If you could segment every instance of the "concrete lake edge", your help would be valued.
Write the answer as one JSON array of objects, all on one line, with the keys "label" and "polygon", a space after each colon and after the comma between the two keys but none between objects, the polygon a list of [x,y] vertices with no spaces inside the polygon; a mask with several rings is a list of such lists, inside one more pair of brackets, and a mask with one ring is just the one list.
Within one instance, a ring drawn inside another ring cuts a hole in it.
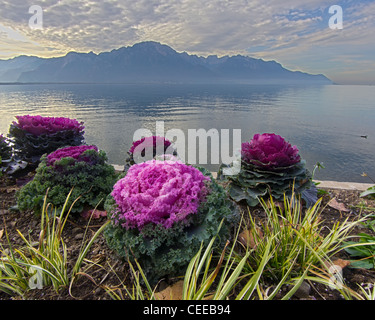
[{"label": "concrete lake edge", "polygon": [[[363,183],[349,182],[327,181],[314,180],[314,182],[319,183],[319,188],[326,189],[332,189],[347,190],[360,191],[364,191],[373,186],[375,185],[373,184]],[[113,168],[114,167],[116,171],[123,171],[124,167],[124,166],[113,164]],[[216,172],[212,172],[213,177],[216,178]]]}]

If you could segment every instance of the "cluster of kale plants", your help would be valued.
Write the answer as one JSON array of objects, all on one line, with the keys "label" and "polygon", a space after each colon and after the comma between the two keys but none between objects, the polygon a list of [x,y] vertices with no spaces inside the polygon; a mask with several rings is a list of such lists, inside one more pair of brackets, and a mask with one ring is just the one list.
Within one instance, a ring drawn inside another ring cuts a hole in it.
[{"label": "cluster of kale plants", "polygon": [[71,201],[78,199],[73,207],[72,212],[81,212],[86,208],[94,208],[105,198],[104,208],[110,221],[104,232],[108,245],[124,260],[138,261],[150,282],[155,283],[162,277],[182,275],[186,267],[202,245],[207,245],[213,237],[218,235],[216,245],[222,247],[230,237],[239,217],[238,206],[234,203],[245,200],[249,206],[256,206],[261,198],[271,196],[277,200],[283,200],[284,195],[300,194],[308,205],[316,201],[316,189],[311,176],[299,154],[296,147],[292,146],[281,137],[274,134],[255,135],[251,141],[242,144],[240,170],[236,174],[224,176],[223,171],[235,165],[222,165],[218,173],[218,180],[225,181],[226,189],[205,169],[185,164],[176,159],[177,154],[171,142],[162,137],[147,137],[134,142],[128,152],[124,173],[119,177],[108,163],[106,154],[95,146],[83,145],[83,123],[66,118],[49,118],[37,116],[23,116],[11,125],[10,134],[16,152],[28,162],[39,163],[34,178],[17,193],[18,208],[23,211],[29,210],[37,213],[41,211],[46,193],[49,200],[55,207],[63,206],[69,193],[72,189]]}]

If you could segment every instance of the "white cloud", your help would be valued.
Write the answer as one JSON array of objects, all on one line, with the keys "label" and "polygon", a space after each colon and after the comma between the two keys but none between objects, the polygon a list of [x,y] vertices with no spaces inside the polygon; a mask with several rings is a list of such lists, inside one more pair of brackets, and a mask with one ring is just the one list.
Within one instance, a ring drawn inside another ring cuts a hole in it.
[{"label": "white cloud", "polygon": [[43,30],[32,30],[28,25],[29,15],[28,8],[36,2],[32,0],[5,0],[0,7],[0,20],[7,32],[0,39],[3,51],[14,55],[19,47],[20,52],[27,49],[24,43],[29,42],[30,53],[49,55],[61,55],[71,50],[101,52],[147,40],[157,41],[170,45],[178,51],[185,51],[199,55],[248,53],[261,58],[276,60],[293,69],[300,68],[310,72],[323,72],[327,67],[327,61],[342,67],[336,56],[366,51],[360,59],[368,59],[370,51],[374,52],[375,18],[375,3],[366,1],[349,1],[350,6],[344,7],[344,30],[330,30],[328,26],[328,9],[332,2],[325,0],[311,0],[303,2],[295,0],[251,0],[208,0],[203,2],[196,0],[124,0],[120,1],[108,0],[101,1],[97,0],[41,0],[37,2],[43,9]]},{"label": "white cloud", "polygon": [[39,40],[58,47],[62,41],[64,46],[75,47],[79,50],[86,50],[94,43],[98,50],[124,45],[147,39],[157,40],[185,50],[194,51],[198,53],[212,52],[216,50],[223,51],[244,50],[255,41],[281,37],[295,29],[302,29],[313,20],[304,18],[302,11],[298,13],[302,20],[289,21],[276,16],[282,14],[287,15],[292,8],[312,8],[324,2],[320,0],[310,1],[308,5],[299,6],[297,1],[289,1],[281,3],[280,1],[234,1],[212,0],[204,2],[193,0],[161,1],[152,0],[132,1],[128,0],[124,1],[72,1],[66,0],[56,1],[41,1],[40,6],[44,9],[43,20],[43,32],[36,33],[28,27],[28,9],[34,1],[5,1],[0,8],[0,16],[6,25],[18,27],[30,39],[38,38]]}]

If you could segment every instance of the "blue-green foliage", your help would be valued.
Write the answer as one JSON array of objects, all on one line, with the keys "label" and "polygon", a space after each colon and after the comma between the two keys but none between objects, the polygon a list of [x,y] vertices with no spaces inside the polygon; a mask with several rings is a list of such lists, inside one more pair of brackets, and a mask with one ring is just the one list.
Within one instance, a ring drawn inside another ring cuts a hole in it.
[{"label": "blue-green foliage", "polygon": [[311,175],[306,166],[305,159],[287,167],[283,167],[273,170],[262,169],[252,164],[242,160],[240,173],[226,176],[223,175],[223,169],[232,167],[222,164],[218,173],[218,179],[226,182],[229,196],[236,202],[246,201],[248,206],[256,206],[260,203],[258,199],[271,196],[278,201],[283,201],[285,195],[289,197],[294,193],[298,195],[305,201],[307,206],[313,205],[317,200],[317,190],[311,179]]}]

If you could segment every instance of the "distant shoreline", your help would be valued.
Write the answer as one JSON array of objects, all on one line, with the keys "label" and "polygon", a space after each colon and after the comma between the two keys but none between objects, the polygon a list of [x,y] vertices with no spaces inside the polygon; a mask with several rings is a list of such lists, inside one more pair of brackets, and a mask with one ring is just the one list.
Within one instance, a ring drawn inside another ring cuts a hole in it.
[{"label": "distant shoreline", "polygon": [[170,84],[190,85],[194,84],[201,85],[207,84],[206,85],[212,84],[213,85],[223,84],[254,85],[311,85],[324,86],[328,85],[349,86],[375,86],[375,84],[351,84],[343,83],[345,84],[335,83],[315,83],[311,82],[299,83],[243,83],[232,83],[234,82],[228,83],[185,83],[167,82],[163,83],[159,82],[122,82],[124,83],[116,82],[111,83],[101,82],[0,82],[0,86],[4,85],[51,85],[49,84],[58,85],[84,85],[82,84],[89,85],[130,85],[153,84]]},{"label": "distant shoreline", "polygon": [[260,81],[248,82],[236,82],[225,81],[221,82],[0,82],[0,85],[149,85],[153,84],[166,85],[299,85],[297,86],[308,85],[320,86],[331,85],[357,85],[355,84],[348,84],[326,83],[321,83],[312,81],[288,82],[264,82]]}]

